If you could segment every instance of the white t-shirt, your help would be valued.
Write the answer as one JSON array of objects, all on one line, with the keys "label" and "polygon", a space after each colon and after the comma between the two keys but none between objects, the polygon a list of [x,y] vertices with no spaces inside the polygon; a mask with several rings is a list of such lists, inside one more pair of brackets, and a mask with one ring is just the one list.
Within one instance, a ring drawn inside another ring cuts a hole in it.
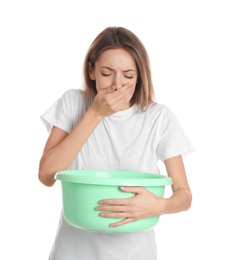
[{"label": "white t-shirt", "polygon": [[[183,155],[192,152],[194,148],[174,115],[167,106],[157,103],[149,105],[145,112],[141,112],[136,104],[128,109],[104,118],[96,128],[75,159],[70,166],[70,169],[117,170],[132,170],[153,173],[159,173],[158,160],[163,161],[167,159],[179,155]],[[121,259],[132,260],[155,260],[157,254],[154,233],[154,229],[142,232],[121,234],[101,233],[86,231],[70,226],[65,220],[61,214],[60,222],[52,250],[51,249],[50,260],[72,260],[76,259],[91,260],[117,260]],[[56,126],[70,133],[88,109],[93,100],[89,95],[84,93],[79,89],[70,89],[65,92],[62,97],[55,102],[41,117],[49,133],[52,126]]]}]

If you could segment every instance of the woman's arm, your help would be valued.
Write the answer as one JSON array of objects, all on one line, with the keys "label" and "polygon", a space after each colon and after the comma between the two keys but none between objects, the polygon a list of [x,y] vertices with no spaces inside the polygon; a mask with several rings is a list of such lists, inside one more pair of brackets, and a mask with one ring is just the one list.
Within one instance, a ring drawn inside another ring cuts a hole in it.
[{"label": "woman's arm", "polygon": [[111,226],[115,227],[126,224],[130,222],[149,217],[154,216],[159,216],[164,214],[168,214],[175,213],[187,210],[191,205],[192,197],[191,193],[186,176],[184,165],[182,159],[182,155],[168,159],[164,162],[167,170],[168,175],[172,178],[173,182],[172,189],[174,194],[169,198],[161,198],[155,195],[143,187],[121,187],[122,191],[134,193],[136,196],[131,198],[123,199],[105,199],[100,202],[100,206],[95,207],[98,210],[103,212],[99,214],[103,217],[110,218],[124,218],[121,221],[112,223]]},{"label": "woman's arm", "polygon": [[54,177],[57,171],[67,169],[72,162],[78,154],[83,146],[99,123],[104,117],[112,114],[121,110],[130,100],[133,94],[133,86],[129,84],[125,84],[123,87],[116,91],[115,90],[115,86],[111,86],[107,88],[101,89],[98,92],[92,105],[77,125],[70,134],[62,130],[57,127],[53,127],[50,135],[47,141],[44,149],[43,154],[40,160],[39,169],[39,179],[44,185],[48,186],[52,186],[55,182]]},{"label": "woman's arm", "polygon": [[192,200],[192,194],[187,179],[183,161],[181,156],[177,156],[172,158],[171,158],[164,161],[167,172],[169,177],[171,177],[173,182],[172,188],[173,194],[170,198],[165,199],[164,210],[163,214],[178,213],[176,212],[184,211],[188,210],[190,208]]},{"label": "woman's arm", "polygon": [[54,175],[55,177],[56,172],[63,169],[67,169],[72,162],[75,158],[91,134],[99,123],[101,121],[102,117],[97,114],[94,109],[89,109],[79,123],[70,134],[56,127],[53,127],[45,146],[42,157],[41,156],[39,167],[39,179],[44,185],[48,186],[52,186],[55,182]]}]

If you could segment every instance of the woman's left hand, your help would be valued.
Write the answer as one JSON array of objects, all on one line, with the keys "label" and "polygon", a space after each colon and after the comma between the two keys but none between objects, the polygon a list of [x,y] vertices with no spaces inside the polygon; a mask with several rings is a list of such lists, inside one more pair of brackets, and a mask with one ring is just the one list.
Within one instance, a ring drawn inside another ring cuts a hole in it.
[{"label": "woman's left hand", "polygon": [[113,223],[109,226],[114,227],[123,225],[133,221],[153,216],[157,216],[161,215],[163,210],[164,204],[164,199],[157,196],[143,187],[130,187],[121,187],[121,191],[133,193],[136,195],[131,198],[111,199],[105,199],[100,201],[100,206],[96,206],[96,210],[101,211],[100,216],[107,218],[124,218],[118,222]]}]

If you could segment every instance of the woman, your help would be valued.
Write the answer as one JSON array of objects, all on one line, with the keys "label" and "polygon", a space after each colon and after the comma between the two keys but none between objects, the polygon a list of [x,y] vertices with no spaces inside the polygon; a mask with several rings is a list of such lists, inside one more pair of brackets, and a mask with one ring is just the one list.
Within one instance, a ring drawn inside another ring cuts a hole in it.
[{"label": "woman", "polygon": [[[174,115],[167,106],[154,102],[154,96],[148,55],[140,39],[130,31],[121,27],[109,27],[102,31],[95,39],[88,50],[84,63],[84,69],[85,89],[68,89],[41,117],[50,134],[46,143],[39,167],[39,179],[45,186],[52,186],[55,182],[54,176],[59,170],[70,169],[96,169],[131,170],[154,173],[159,173],[158,164],[159,159],[164,162],[168,176],[172,178],[173,183],[172,188],[173,194],[168,198],[161,198],[156,196],[142,187],[120,187],[125,192],[131,192],[137,194],[133,198],[124,200],[104,199],[96,208],[102,217],[124,219],[111,223],[112,228],[147,217],[180,212],[190,209],[192,197],[183,162],[182,155],[192,151],[193,147]],[[49,260],[95,259],[104,260],[124,259],[129,260],[146,260],[157,259],[157,253],[154,233],[154,229],[142,232],[121,234],[102,233],[86,231],[70,226],[61,215],[59,226]]]}]

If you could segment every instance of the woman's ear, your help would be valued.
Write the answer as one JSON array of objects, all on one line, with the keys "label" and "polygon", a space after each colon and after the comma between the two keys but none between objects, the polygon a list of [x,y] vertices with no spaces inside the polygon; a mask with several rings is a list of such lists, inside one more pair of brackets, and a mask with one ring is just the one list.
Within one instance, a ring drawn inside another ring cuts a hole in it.
[{"label": "woman's ear", "polygon": [[89,69],[89,76],[91,80],[95,80],[95,72],[93,67],[91,63],[90,62],[88,63]]}]

